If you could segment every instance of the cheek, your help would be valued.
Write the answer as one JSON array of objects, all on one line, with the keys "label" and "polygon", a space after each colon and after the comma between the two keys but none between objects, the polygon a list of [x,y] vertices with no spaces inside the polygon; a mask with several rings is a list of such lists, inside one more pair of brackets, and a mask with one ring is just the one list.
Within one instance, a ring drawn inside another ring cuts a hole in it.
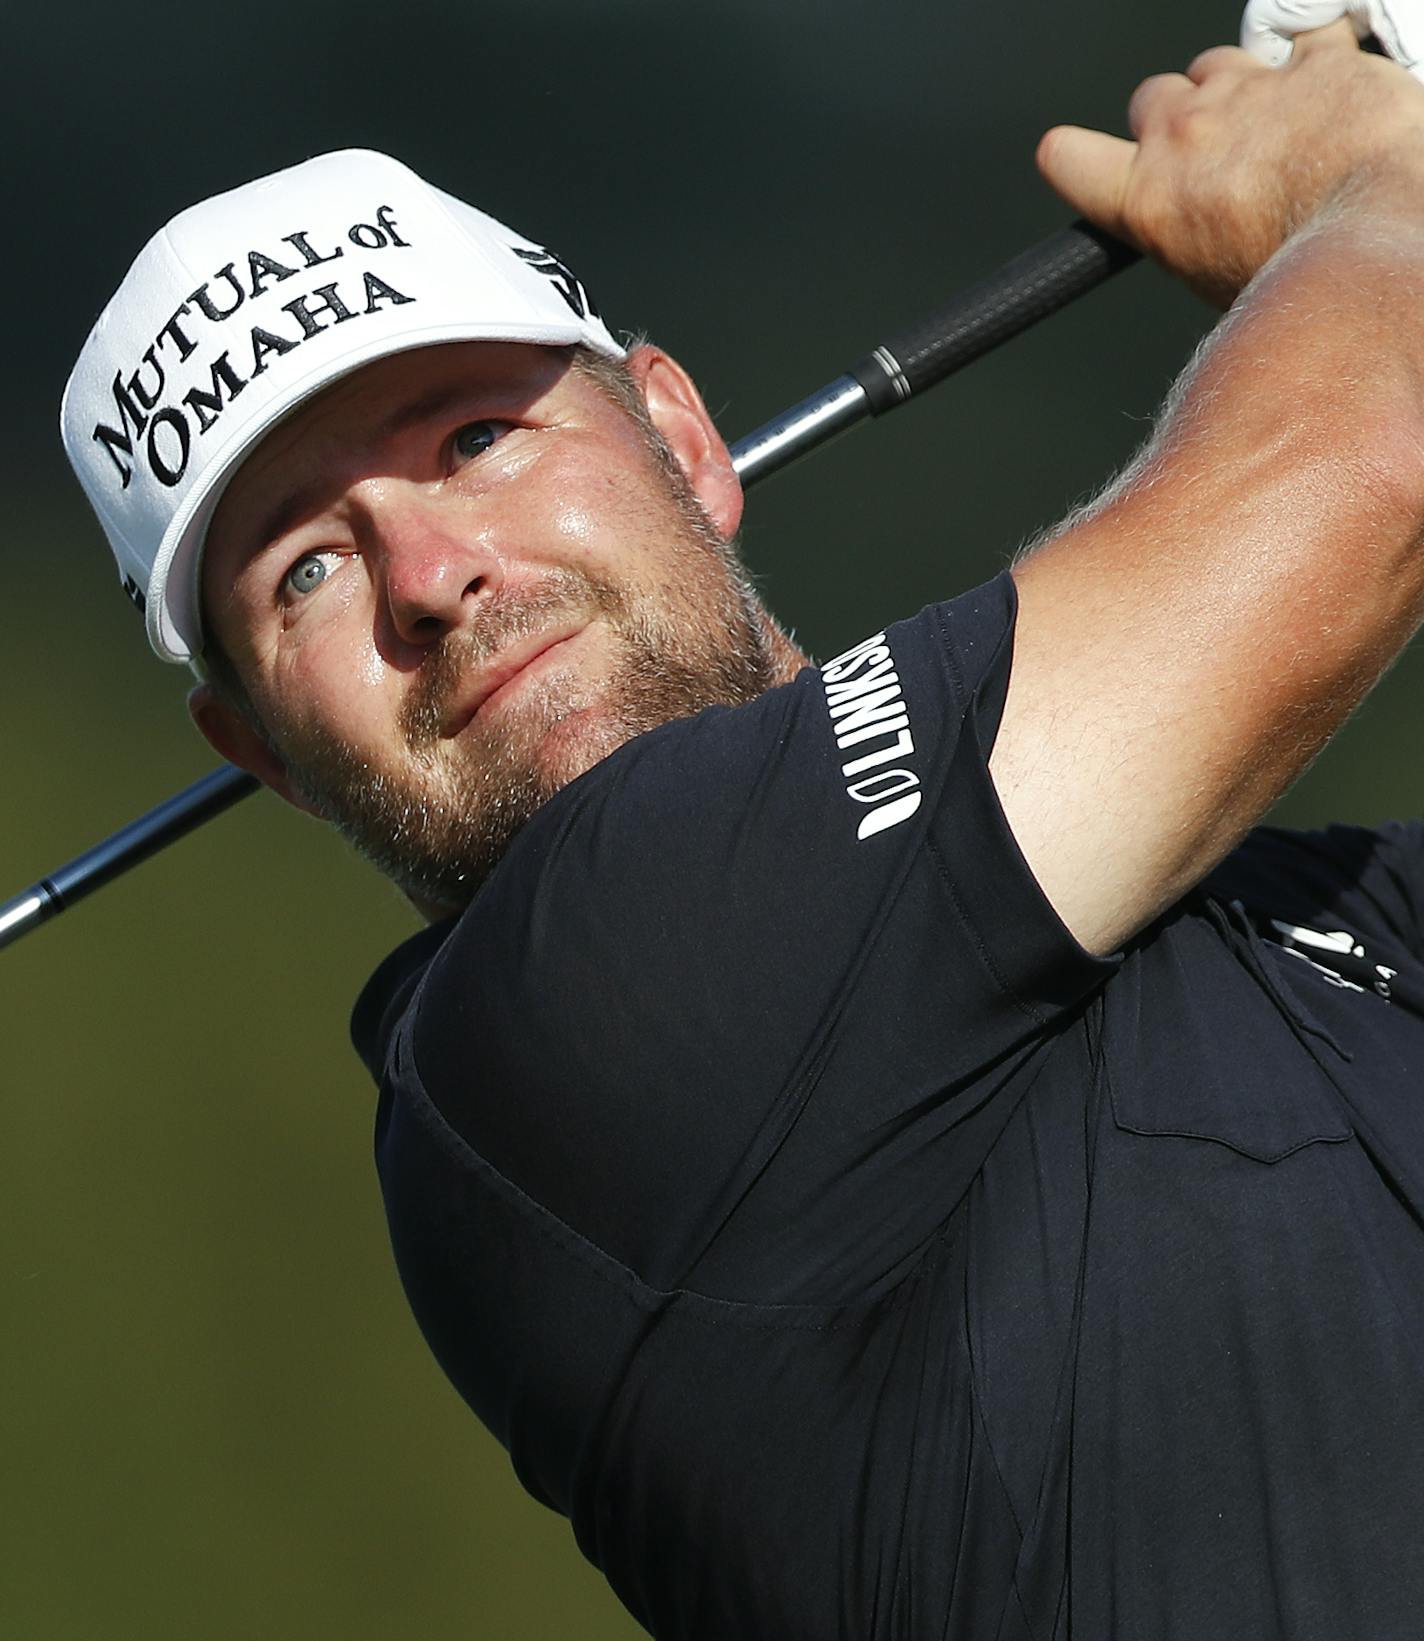
[{"label": "cheek", "polygon": [[357,648],[352,658],[351,675],[353,683],[366,692],[373,693],[379,689],[386,676],[384,663],[373,634],[369,634]]},{"label": "cheek", "polygon": [[345,565],[332,583],[312,596],[319,601],[286,619],[275,649],[274,668],[278,688],[290,706],[290,716],[299,719],[305,706],[325,720],[338,715],[348,703],[356,708],[363,698],[374,699],[388,682],[386,666],[381,653],[372,612],[369,584],[358,562]]},{"label": "cheek", "polygon": [[561,553],[571,563],[604,573],[630,569],[666,545],[677,524],[674,508],[645,469],[645,460],[614,462],[606,450],[593,453],[600,459],[572,460],[560,464],[557,471],[546,474],[548,509]]},{"label": "cheek", "polygon": [[589,556],[594,552],[601,532],[593,513],[581,499],[563,499],[555,510],[554,519],[555,528],[564,547],[575,554]]},{"label": "cheek", "polygon": [[301,744],[332,737],[356,749],[375,748],[388,743],[397,710],[393,680],[368,626],[366,630],[333,630],[306,635],[300,645],[287,645],[272,682],[273,716],[270,720]]}]

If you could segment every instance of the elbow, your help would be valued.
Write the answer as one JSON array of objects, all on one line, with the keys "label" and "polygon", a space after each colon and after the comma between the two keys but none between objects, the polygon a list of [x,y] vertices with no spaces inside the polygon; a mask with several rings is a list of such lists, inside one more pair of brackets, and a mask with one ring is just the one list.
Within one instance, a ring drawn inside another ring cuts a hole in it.
[{"label": "elbow", "polygon": [[1336,453],[1341,473],[1341,488],[1352,500],[1366,537],[1373,537],[1374,552],[1357,556],[1355,568],[1367,579],[1424,576],[1421,548],[1424,544],[1424,414],[1419,417],[1399,416],[1367,419],[1348,449]]}]

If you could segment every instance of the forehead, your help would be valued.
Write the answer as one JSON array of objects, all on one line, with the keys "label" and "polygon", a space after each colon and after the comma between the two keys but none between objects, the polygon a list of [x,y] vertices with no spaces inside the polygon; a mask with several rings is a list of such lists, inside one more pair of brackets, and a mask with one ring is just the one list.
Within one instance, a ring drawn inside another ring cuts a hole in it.
[{"label": "forehead", "polygon": [[568,373],[570,349],[511,343],[463,342],[407,350],[367,365],[326,388],[275,426],[249,455],[228,486],[228,494],[247,485],[254,477],[290,458],[300,459],[338,437],[346,448],[354,435],[374,443],[408,426],[454,398],[471,393],[487,393],[514,407],[527,407],[550,392]]},{"label": "forehead", "polygon": [[203,555],[204,582],[212,562],[221,559],[225,572],[280,531],[304,503],[316,503],[316,490],[339,486],[354,470],[377,459],[404,432],[449,410],[478,408],[518,415],[560,394],[572,394],[569,349],[515,343],[463,342],[412,349],[371,363],[323,390],[274,427],[249,455],[227,485],[209,527]]}]

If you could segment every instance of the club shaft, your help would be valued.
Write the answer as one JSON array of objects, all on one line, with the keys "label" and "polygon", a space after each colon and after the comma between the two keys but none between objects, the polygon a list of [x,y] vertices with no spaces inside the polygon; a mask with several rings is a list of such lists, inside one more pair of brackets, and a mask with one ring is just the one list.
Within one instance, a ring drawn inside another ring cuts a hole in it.
[{"label": "club shaft", "polygon": [[844,374],[733,445],[733,463],[745,487],[811,451],[868,416],[885,414],[1087,293],[1139,259],[1139,254],[1081,219],[1040,242],[926,318],[881,344]]},{"label": "club shaft", "polygon": [[[733,465],[746,488],[872,415],[884,414],[1076,299],[1137,259],[1135,253],[1081,220],[1044,240],[912,328],[882,343],[849,371],[731,446]],[[248,774],[225,764],[0,906],[0,948],[11,943],[257,789],[259,783]]]},{"label": "club shaft", "polygon": [[254,777],[230,765],[224,764],[0,906],[0,948],[65,910],[90,893],[256,790],[260,784]]}]

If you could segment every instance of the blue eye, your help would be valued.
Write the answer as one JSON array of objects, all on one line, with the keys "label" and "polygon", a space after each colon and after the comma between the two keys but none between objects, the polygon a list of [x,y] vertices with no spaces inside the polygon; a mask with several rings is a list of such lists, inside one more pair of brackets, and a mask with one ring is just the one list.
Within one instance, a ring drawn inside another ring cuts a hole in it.
[{"label": "blue eye", "polygon": [[461,459],[470,459],[483,453],[495,443],[501,431],[507,429],[508,423],[485,421],[475,421],[461,427],[454,436],[454,452]]},{"label": "blue eye", "polygon": [[286,585],[294,592],[304,595],[312,591],[326,579],[328,571],[323,555],[309,554],[298,561],[287,574]]}]

